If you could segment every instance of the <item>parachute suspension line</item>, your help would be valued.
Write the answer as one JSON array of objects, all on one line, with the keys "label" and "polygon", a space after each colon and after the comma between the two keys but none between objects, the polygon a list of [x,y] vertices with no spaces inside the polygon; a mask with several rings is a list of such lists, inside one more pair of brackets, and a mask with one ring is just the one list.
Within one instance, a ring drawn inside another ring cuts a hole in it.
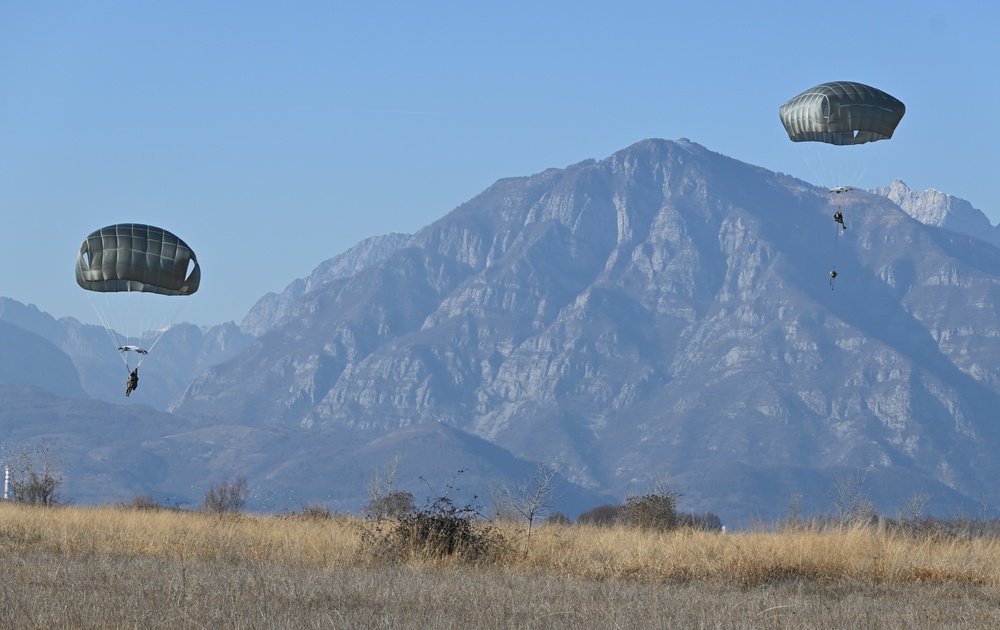
[{"label": "parachute suspension line", "polygon": [[[136,364],[132,366],[130,350],[119,350],[127,346],[135,346],[142,349],[147,353],[152,350],[186,306],[186,300],[170,300],[170,308],[161,308],[154,303],[158,299],[171,299],[164,296],[136,291],[126,291],[127,295],[111,293],[101,293],[99,299],[104,302],[95,301],[94,292],[86,292],[87,298],[112,344],[113,348],[119,351],[119,355],[128,372],[140,366],[148,354],[136,353]],[[122,304],[121,296],[126,298]]]},{"label": "parachute suspension line", "polygon": [[821,186],[827,188],[831,188],[836,185],[832,183],[835,179],[832,174],[831,167],[823,157],[820,147],[814,145],[810,146],[805,146],[812,143],[796,143],[795,146],[800,155],[801,160],[807,167],[810,172],[812,179]]},{"label": "parachute suspension line", "polygon": [[834,281],[837,276],[836,268],[837,260],[837,253],[840,234],[840,227],[839,224],[836,228],[837,232],[836,231],[833,255],[833,262],[830,273],[830,285],[832,291],[834,288]]},{"label": "parachute suspension line", "polygon": [[[142,319],[145,308],[145,295],[141,292],[133,292],[130,287],[125,290],[125,310],[123,320],[118,324],[123,327],[125,342],[119,348],[133,345],[143,349],[144,324]],[[129,350],[119,351],[125,362],[127,371],[132,372],[132,367],[129,362]],[[138,361],[136,368],[141,364],[144,355],[137,353]],[[133,322],[136,322],[137,330],[132,330]],[[139,299],[132,299],[135,295]]]},{"label": "parachute suspension line", "polygon": [[856,151],[857,147],[836,147],[841,150],[837,152],[831,147],[814,143],[796,143],[796,149],[799,153],[802,162],[807,168],[814,184],[827,189],[842,187],[854,188],[862,180],[874,161],[871,148],[866,147],[864,151]]},{"label": "parachute suspension line", "polygon": [[[103,311],[91,296],[91,292],[86,292],[87,298],[95,312],[101,324],[115,349],[119,348],[125,345],[125,339],[115,330],[110,318],[111,309],[107,294],[102,294],[105,304],[105,308]],[[129,364],[124,352],[119,353],[127,371],[131,371]]]},{"label": "parachute suspension line", "polygon": [[[149,346],[140,346],[150,353],[171,326],[172,322],[178,321],[180,314],[186,305],[187,300],[171,300],[172,309],[152,309],[159,312],[159,319],[155,318],[151,311],[149,319],[143,320],[145,327],[142,335],[150,339]],[[149,294],[147,299],[152,300],[159,298],[164,299],[170,299],[163,296]],[[137,369],[149,354],[139,354],[139,360]],[[143,294],[145,300],[147,298],[147,294]]]},{"label": "parachute suspension line", "polygon": [[[836,267],[838,255],[838,250],[839,240],[846,227],[843,222],[842,207],[842,203],[838,201],[834,217],[835,223],[835,237],[833,253],[833,262],[830,273],[830,281],[831,291],[834,287],[834,281],[837,276]],[[832,193],[835,194],[842,194],[840,193]]]}]

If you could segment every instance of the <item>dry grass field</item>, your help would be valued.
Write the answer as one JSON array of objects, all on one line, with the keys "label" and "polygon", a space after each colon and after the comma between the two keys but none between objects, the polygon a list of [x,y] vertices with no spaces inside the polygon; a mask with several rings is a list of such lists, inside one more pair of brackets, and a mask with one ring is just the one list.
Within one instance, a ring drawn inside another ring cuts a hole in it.
[{"label": "dry grass field", "polygon": [[873,528],[714,533],[688,530],[660,533],[621,528],[546,525],[533,531],[529,554],[524,555],[524,531],[509,525],[497,529],[507,544],[474,562],[458,554],[441,558],[417,550],[388,560],[380,554],[369,523],[351,518],[306,516],[215,516],[198,512],[114,508],[36,507],[0,502],[0,628],[839,628],[1000,628],[1000,544],[994,539],[938,535],[914,536]]}]

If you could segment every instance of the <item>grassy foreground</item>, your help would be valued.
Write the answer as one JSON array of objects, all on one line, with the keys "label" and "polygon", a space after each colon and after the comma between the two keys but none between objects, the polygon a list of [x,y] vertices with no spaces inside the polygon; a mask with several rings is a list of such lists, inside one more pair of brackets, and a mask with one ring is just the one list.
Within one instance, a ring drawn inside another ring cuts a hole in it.
[{"label": "grassy foreground", "polygon": [[262,516],[219,517],[193,512],[107,508],[37,508],[0,502],[0,628],[22,628],[779,628],[912,627],[1000,628],[1000,544],[994,539],[910,536],[877,529],[719,533],[681,531],[662,534],[619,528],[548,526],[534,530],[529,555],[525,556],[523,532],[511,526],[500,529],[510,548],[474,564],[455,558],[428,558],[416,552],[395,562],[378,561],[363,542],[367,524],[357,519]]}]

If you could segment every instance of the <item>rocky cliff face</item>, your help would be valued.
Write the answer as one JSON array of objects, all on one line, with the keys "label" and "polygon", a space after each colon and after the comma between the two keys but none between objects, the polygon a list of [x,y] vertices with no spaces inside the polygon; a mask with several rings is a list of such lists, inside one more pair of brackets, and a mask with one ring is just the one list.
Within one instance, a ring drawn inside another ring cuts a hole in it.
[{"label": "rocky cliff face", "polygon": [[900,180],[895,180],[889,187],[875,188],[872,193],[885,196],[898,205],[908,214],[924,224],[944,228],[983,239],[995,245],[1000,245],[1000,230],[991,224],[983,212],[973,207],[968,201],[931,189],[921,192],[912,190]]},{"label": "rocky cliff face", "polygon": [[[364,262],[290,288],[244,328],[268,331],[235,360],[212,367],[192,383],[173,409],[231,422],[314,431],[334,428],[373,437],[419,423],[442,422],[490,441],[522,457],[560,463],[570,480],[619,495],[642,490],[652,472],[671,472],[693,508],[728,513],[779,513],[793,491],[820,505],[832,475],[855,468],[870,468],[883,504],[920,487],[944,501],[996,491],[985,480],[1000,471],[991,454],[1000,443],[993,411],[1000,402],[1000,346],[997,323],[1000,250],[978,239],[926,225],[901,209],[906,195],[856,193],[844,202],[851,229],[839,235],[831,217],[835,206],[825,190],[721,156],[689,141],[648,140],[600,160],[499,182],[419,233],[391,244]],[[834,286],[827,275],[834,266],[839,274]]]},{"label": "rocky cliff face", "polygon": [[411,235],[393,233],[388,235],[371,237],[362,241],[346,252],[323,262],[306,279],[296,279],[285,288],[280,294],[268,293],[257,302],[241,323],[240,328],[243,332],[255,336],[260,336],[282,321],[293,307],[294,302],[304,294],[330,281],[351,277],[366,268],[378,263],[410,241]]}]

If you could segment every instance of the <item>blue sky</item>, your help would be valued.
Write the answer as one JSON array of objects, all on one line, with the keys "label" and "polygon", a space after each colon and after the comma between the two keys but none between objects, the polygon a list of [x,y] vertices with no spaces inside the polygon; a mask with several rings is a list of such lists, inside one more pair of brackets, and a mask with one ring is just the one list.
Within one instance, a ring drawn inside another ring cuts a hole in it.
[{"label": "blue sky", "polygon": [[917,190],[932,188],[969,200],[996,224],[1000,218],[1000,193],[994,184],[1000,138],[997,24],[1000,10],[986,2],[767,3],[725,2],[460,2],[50,1],[6,0],[0,6],[0,250],[0,293],[58,316],[96,322],[93,309],[73,280],[75,253],[87,233],[110,223],[131,221],[156,224],[177,233],[197,251],[204,272],[201,289],[184,308],[183,318],[202,325],[241,319],[259,297],[309,273],[317,264],[373,234],[417,231],[500,179],[604,157],[645,138],[686,138],[737,159],[822,184],[798,145],[789,142],[776,114],[781,103],[816,83],[833,80],[860,81],[886,90],[908,106],[894,139],[873,145],[876,157],[855,183],[863,187],[886,185],[898,177]]}]

